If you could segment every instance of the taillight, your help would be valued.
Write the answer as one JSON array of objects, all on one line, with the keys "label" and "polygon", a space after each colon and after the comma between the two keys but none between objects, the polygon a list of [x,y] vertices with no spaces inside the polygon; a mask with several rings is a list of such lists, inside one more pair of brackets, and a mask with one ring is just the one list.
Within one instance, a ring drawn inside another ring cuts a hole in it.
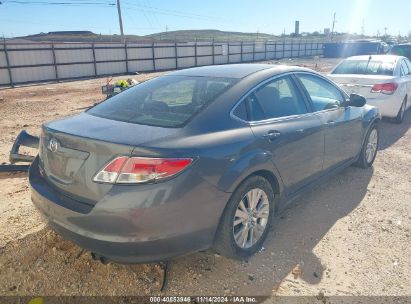
[{"label": "taillight", "polygon": [[189,158],[156,158],[134,157],[117,157],[108,164],[99,172],[95,176],[93,180],[97,182],[112,183],[125,183],[130,184],[137,183],[141,183],[153,181],[157,181],[171,177],[181,172],[193,162],[193,159]]},{"label": "taillight", "polygon": [[96,174],[93,180],[98,182],[115,183],[120,172],[120,171],[124,164],[129,158],[127,157],[119,157],[114,159],[109,163],[100,171]]},{"label": "taillight", "polygon": [[398,86],[398,84],[393,82],[394,83],[390,83],[376,84],[372,87],[371,92],[373,93],[392,94],[395,92]]}]

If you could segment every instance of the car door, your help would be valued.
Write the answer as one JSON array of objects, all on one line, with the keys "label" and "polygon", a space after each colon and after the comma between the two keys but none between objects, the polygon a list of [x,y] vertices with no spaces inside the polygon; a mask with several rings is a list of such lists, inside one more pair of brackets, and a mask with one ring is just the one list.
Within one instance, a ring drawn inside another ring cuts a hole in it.
[{"label": "car door", "polygon": [[324,128],[325,144],[323,168],[324,171],[334,168],[351,159],[355,158],[359,153],[362,146],[363,127],[362,126],[362,109],[354,107],[344,107],[343,102],[349,97],[329,80],[320,76],[310,73],[302,73],[295,73],[311,102],[312,109],[317,117],[321,120]]},{"label": "car door", "polygon": [[407,59],[403,59],[401,62],[401,79],[402,77],[404,81],[407,89],[408,99],[409,100],[411,100],[411,64],[409,60]]},{"label": "car door", "polygon": [[274,163],[280,174],[288,195],[295,192],[304,185],[317,177],[321,172],[323,159],[324,139],[321,128],[321,121],[310,113],[307,102],[292,78],[288,75],[274,79],[260,86],[246,98],[245,102],[248,110],[251,129],[256,137],[259,148],[270,152]]}]

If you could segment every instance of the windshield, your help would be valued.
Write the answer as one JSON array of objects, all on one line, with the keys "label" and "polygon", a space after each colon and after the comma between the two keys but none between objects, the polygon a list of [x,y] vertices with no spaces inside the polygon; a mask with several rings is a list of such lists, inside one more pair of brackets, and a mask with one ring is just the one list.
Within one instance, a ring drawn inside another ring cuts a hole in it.
[{"label": "windshield", "polygon": [[396,62],[390,61],[365,60],[344,60],[331,74],[350,74],[373,75],[387,75],[392,76],[394,71],[395,63]]},{"label": "windshield", "polygon": [[390,54],[393,54],[406,57],[411,60],[411,45],[396,45],[395,47],[394,45],[390,51]]},{"label": "windshield", "polygon": [[147,81],[125,91],[101,103],[87,111],[88,114],[119,121],[163,127],[176,127],[181,126],[208,104],[234,84],[235,79],[227,78],[206,77],[164,76]]}]

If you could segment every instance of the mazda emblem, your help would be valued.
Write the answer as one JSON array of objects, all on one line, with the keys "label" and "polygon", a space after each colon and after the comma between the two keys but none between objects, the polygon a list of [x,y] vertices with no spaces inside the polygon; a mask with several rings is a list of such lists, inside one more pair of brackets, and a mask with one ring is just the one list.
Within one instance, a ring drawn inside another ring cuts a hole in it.
[{"label": "mazda emblem", "polygon": [[55,152],[57,152],[59,148],[59,143],[56,139],[52,138],[53,139],[50,139],[48,147],[50,151]]}]

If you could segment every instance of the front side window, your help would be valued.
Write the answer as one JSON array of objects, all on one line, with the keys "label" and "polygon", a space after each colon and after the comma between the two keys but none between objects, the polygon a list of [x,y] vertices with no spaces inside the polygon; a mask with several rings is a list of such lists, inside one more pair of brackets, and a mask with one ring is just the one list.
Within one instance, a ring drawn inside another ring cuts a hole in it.
[{"label": "front side window", "polygon": [[247,97],[246,102],[250,116],[250,121],[255,121],[273,118],[285,117],[290,116],[304,114],[308,112],[304,101],[289,77],[282,77],[282,78],[274,80],[259,88]]},{"label": "front side window", "polygon": [[315,111],[319,111],[331,109],[340,107],[340,106],[344,100],[344,97],[340,90],[333,85],[329,82],[317,76],[308,74],[298,74],[297,76],[301,81],[308,93],[312,101]]},{"label": "front side window", "polygon": [[87,113],[93,115],[109,119],[133,123],[140,124],[164,127],[177,127],[182,125],[211,102],[233,85],[238,80],[229,78],[207,77],[169,76],[163,76],[142,83],[119,94],[101,103],[87,111]]}]

